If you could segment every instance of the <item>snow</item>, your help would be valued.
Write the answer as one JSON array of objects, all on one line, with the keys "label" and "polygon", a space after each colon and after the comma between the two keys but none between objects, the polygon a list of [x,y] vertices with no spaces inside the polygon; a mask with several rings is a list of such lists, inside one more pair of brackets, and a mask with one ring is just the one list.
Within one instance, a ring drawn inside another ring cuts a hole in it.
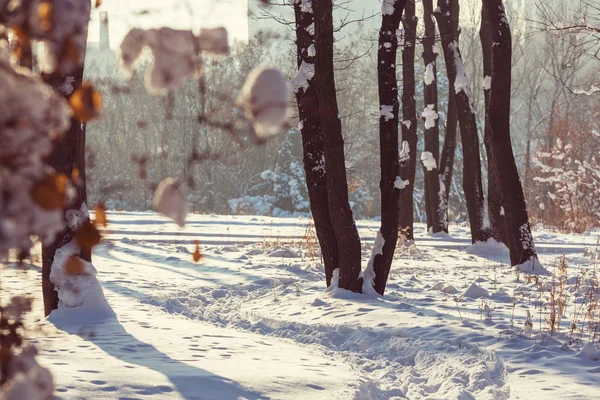
[{"label": "snow", "polygon": [[307,51],[307,55],[310,57],[315,57],[316,55],[316,49],[314,44],[312,44],[308,47]]},{"label": "snow", "polygon": [[491,76],[485,76],[483,82],[483,86],[484,90],[490,90],[491,88],[491,84],[492,80]]},{"label": "snow", "polygon": [[427,171],[432,171],[436,169],[437,167],[437,163],[432,153],[427,151],[426,151],[422,153],[420,158],[423,165]]},{"label": "snow", "polygon": [[458,43],[455,41],[450,44],[450,49],[453,53],[454,61],[456,69],[456,77],[454,85],[454,89],[457,94],[463,90],[467,95],[469,94],[468,87],[468,83],[463,63],[460,56]]},{"label": "snow", "polygon": [[269,67],[261,66],[256,68],[249,74],[237,100],[244,110],[246,116],[252,123],[254,129],[258,137],[265,138],[276,134],[280,132],[287,121],[288,117],[288,102],[289,90],[286,80],[282,74],[278,69]]},{"label": "snow", "polygon": [[396,178],[394,182],[394,187],[401,190],[408,186],[410,184],[409,180],[405,180],[400,177],[401,176],[396,176]]},{"label": "snow", "polygon": [[380,105],[380,116],[384,118],[384,121],[389,121],[393,119],[394,118],[393,107],[392,105]]},{"label": "snow", "polygon": [[425,73],[424,76],[424,81],[425,85],[431,85],[434,81],[435,83],[434,64],[432,63],[428,63],[426,67]]},{"label": "snow", "polygon": [[[40,269],[34,268],[24,271],[11,267],[3,269],[1,295],[28,292],[35,297],[33,318],[42,318],[43,336],[34,334],[40,364],[52,371],[59,398],[221,399],[238,398],[382,399],[409,398],[533,399],[562,398],[595,399],[600,382],[597,343],[589,344],[585,321],[579,321],[574,341],[568,341],[574,302],[570,302],[559,333],[550,334],[545,317],[549,306],[536,283],[517,274],[506,253],[465,252],[471,241],[468,226],[450,225],[451,237],[429,237],[425,224],[415,223],[415,251],[398,246],[384,297],[371,297],[336,289],[336,279],[328,292],[325,288],[325,272],[318,255],[312,258],[302,239],[310,219],[249,216],[189,215],[183,228],[153,213],[108,212],[106,240],[94,249],[94,263],[103,291],[117,318],[95,319],[96,312],[73,316],[77,309],[61,308],[61,322],[41,317]],[[569,280],[563,284],[572,299],[584,300],[587,286],[576,278],[594,263],[588,248],[597,248],[597,234],[564,234],[548,231],[533,232],[542,265],[550,266],[561,253],[567,258]],[[379,222],[356,221],[362,241],[362,262],[366,265],[374,251]],[[193,263],[191,252],[199,239],[204,257],[201,263]],[[287,250],[299,256],[294,258],[270,257],[274,252]],[[489,297],[470,298],[477,287],[488,292]],[[553,277],[541,277],[549,285]]]},{"label": "snow", "polygon": [[294,93],[298,93],[301,90],[305,92],[308,89],[310,81],[311,81],[315,74],[314,64],[303,61],[300,66],[296,74],[290,82],[291,89]]},{"label": "snow", "polygon": [[396,0],[383,0],[382,3],[382,11],[381,11],[383,15],[392,15],[394,12],[394,8]]},{"label": "snow", "polygon": [[460,298],[464,298],[466,297],[476,299],[483,297],[487,297],[486,298],[490,297],[489,292],[485,289],[479,286],[474,282],[468,287],[468,288],[461,293]]},{"label": "snow", "polygon": [[435,105],[433,104],[428,104],[426,108],[424,110],[421,117],[425,119],[425,129],[430,129],[434,127],[435,127],[436,122],[439,117],[438,113],[434,110]]},{"label": "snow", "polygon": [[377,293],[374,289],[375,281],[374,260],[377,255],[383,255],[383,248],[385,244],[385,240],[382,235],[381,230],[378,230],[374,244],[372,249],[371,256],[369,260],[366,268],[363,273],[363,285],[362,289],[363,293],[371,295],[377,295]]}]

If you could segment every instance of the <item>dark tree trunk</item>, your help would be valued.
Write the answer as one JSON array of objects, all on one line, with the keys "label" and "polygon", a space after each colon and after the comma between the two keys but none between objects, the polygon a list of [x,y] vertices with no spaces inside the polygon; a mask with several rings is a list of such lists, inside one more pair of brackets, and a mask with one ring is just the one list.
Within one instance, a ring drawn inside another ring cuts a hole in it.
[{"label": "dark tree trunk", "polygon": [[[306,90],[300,89],[295,93],[298,106],[304,157],[303,161],[309,198],[317,236],[321,250],[326,274],[326,285],[330,286],[333,271],[338,265],[338,247],[334,230],[329,217],[329,211],[325,165],[323,134],[319,118],[318,104],[315,89],[311,83]],[[312,12],[302,12],[301,4],[297,2],[294,6],[296,25],[297,62],[299,69],[303,62],[314,64],[314,57],[309,56],[308,48],[314,44],[314,36],[310,34],[307,28],[314,23],[314,17]]]},{"label": "dark tree trunk", "polygon": [[509,244],[511,265],[519,265],[531,260],[534,268],[537,257],[529,223],[525,200],[521,183],[515,161],[510,138],[511,63],[512,51],[511,34],[504,8],[501,0],[485,0],[483,4],[490,27],[493,42],[492,55],[491,91],[489,96],[488,117],[490,129],[490,146],[494,161],[494,170],[499,184],[502,197],[502,203],[505,208],[506,231]]},{"label": "dark tree trunk", "polygon": [[447,118],[445,124],[445,129],[444,142],[440,162],[440,179],[444,186],[444,199],[442,205],[442,211],[443,217],[442,221],[445,225],[445,231],[448,232],[449,218],[449,196],[452,179],[456,146],[457,123],[458,123],[455,103],[454,96],[451,95],[449,87],[448,107],[447,112]]},{"label": "dark tree trunk", "polygon": [[408,143],[409,156],[405,159],[400,160],[400,177],[410,183],[400,192],[399,207],[399,228],[408,240],[414,240],[414,209],[413,198],[416,170],[417,142],[417,121],[415,95],[415,69],[414,65],[417,21],[415,14],[414,0],[405,1],[405,12],[402,19],[404,31],[404,40],[402,56],[402,80],[403,84],[402,93],[402,141]]},{"label": "dark tree trunk", "polygon": [[497,179],[497,174],[494,173],[494,159],[490,145],[490,127],[488,115],[490,88],[487,84],[491,78],[492,72],[492,53],[493,43],[490,23],[486,16],[486,8],[482,6],[482,17],[480,33],[480,37],[482,46],[483,60],[484,89],[485,109],[485,114],[484,141],[487,155],[488,173],[488,213],[490,225],[490,233],[492,238],[499,242],[503,242],[508,246],[505,229],[505,223],[503,214],[499,183]]},{"label": "dark tree trunk", "polygon": [[403,12],[404,0],[399,0],[394,6],[393,14],[383,14],[381,28],[379,32],[378,63],[378,81],[380,112],[380,162],[381,178],[380,182],[381,198],[381,224],[380,233],[383,240],[383,245],[381,253],[374,252],[372,261],[373,265],[374,280],[373,282],[376,292],[383,296],[391,266],[398,236],[398,204],[400,189],[395,187],[395,179],[399,176],[398,137],[399,111],[398,90],[396,71],[396,60],[398,44],[397,32]]},{"label": "dark tree trunk", "polygon": [[[47,159],[48,164],[58,173],[62,173],[69,177],[73,176],[74,169],[78,170],[80,183],[76,188],[76,197],[68,209],[80,210],[83,203],[87,203],[85,179],[85,141],[86,125],[72,117],[70,128],[58,143],[56,143],[52,152]],[[58,294],[55,290],[54,285],[50,280],[51,269],[56,251],[74,239],[75,232],[67,227],[56,236],[55,242],[42,248],[42,286],[45,316],[49,315],[51,311],[58,308]],[[52,74],[44,75],[45,82],[60,92],[60,88],[67,88],[71,86],[76,90],[82,83],[84,70],[82,66],[68,76],[59,74]],[[83,260],[91,262],[91,252],[87,250],[82,250],[79,255]],[[62,92],[65,97],[69,97],[71,93]]]},{"label": "dark tree trunk", "polygon": [[330,219],[337,239],[339,255],[339,287],[359,293],[362,289],[362,281],[359,277],[361,270],[361,244],[348,199],[348,189],[345,165],[344,146],[341,123],[338,113],[333,60],[333,33],[332,0],[320,0],[312,4],[315,18],[315,46],[316,52],[314,81],[319,108],[319,114],[324,138],[325,154],[325,165]]},{"label": "dark tree trunk", "polygon": [[424,78],[424,104],[425,110],[433,110],[436,116],[434,120],[429,119],[429,125],[427,124],[428,119],[423,118],[425,122],[424,137],[424,151],[432,154],[436,164],[436,168],[430,170],[424,168],[425,187],[427,220],[429,225],[426,227],[434,233],[442,231],[448,231],[447,223],[443,223],[444,215],[444,211],[441,205],[443,201],[443,194],[440,190],[439,155],[439,118],[437,115],[438,110],[437,73],[437,68],[436,61],[437,55],[434,51],[435,39],[435,24],[433,20],[433,9],[432,0],[423,0],[425,35],[423,39],[423,59],[426,70]]},{"label": "dark tree trunk", "polygon": [[[455,98],[452,94],[452,85],[449,85],[448,92],[448,104],[445,128],[444,142],[440,162],[440,171],[441,181],[444,186],[444,201],[442,205],[444,208],[443,213],[445,223],[448,224],[449,193],[452,182],[455,154],[457,141],[456,141],[458,121]],[[454,16],[450,22],[450,30],[456,33],[454,38],[458,44],[460,32],[458,28],[458,17]]]},{"label": "dark tree trunk", "polygon": [[483,241],[487,240],[488,234],[483,227],[484,212],[481,173],[481,165],[476,121],[467,87],[463,64],[458,43],[458,31],[452,28],[458,24],[452,21],[457,20],[459,11],[458,0],[437,0],[438,7],[434,12],[439,28],[450,88],[450,94],[454,97],[460,129],[463,152],[463,184],[469,217],[472,242]]}]

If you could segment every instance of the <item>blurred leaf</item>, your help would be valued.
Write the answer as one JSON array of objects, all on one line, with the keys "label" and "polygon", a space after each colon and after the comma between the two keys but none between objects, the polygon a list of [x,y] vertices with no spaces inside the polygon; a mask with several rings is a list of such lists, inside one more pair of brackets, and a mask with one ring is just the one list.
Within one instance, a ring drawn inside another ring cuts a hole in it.
[{"label": "blurred leaf", "polygon": [[96,0],[95,3],[95,7],[97,8],[101,6],[102,4],[102,0]]},{"label": "blurred leaf", "polygon": [[98,203],[95,209],[95,213],[96,217],[95,222],[96,226],[100,226],[107,227],[107,223],[106,210],[104,205],[102,202]]},{"label": "blurred leaf", "polygon": [[34,184],[30,192],[31,196],[35,203],[45,210],[50,210],[62,208],[65,204],[66,193],[68,186],[68,178],[63,174],[47,175],[44,179]]},{"label": "blurred leaf", "polygon": [[101,235],[95,226],[89,221],[85,221],[79,228],[76,233],[75,238],[78,245],[81,249],[90,250],[101,241]]},{"label": "blurred leaf", "polygon": [[72,109],[76,118],[83,122],[86,122],[98,116],[102,110],[102,95],[94,88],[92,84],[86,82],[72,94],[69,100]]},{"label": "blurred leaf", "polygon": [[193,254],[193,258],[195,262],[199,262],[203,257],[203,256],[200,251],[200,242],[196,240],[195,243],[195,250]]},{"label": "blurred leaf", "polygon": [[50,31],[52,27],[52,15],[53,7],[51,1],[43,1],[39,4],[37,12],[40,23],[41,29],[46,32]]},{"label": "blurred leaf", "polygon": [[75,256],[72,256],[66,261],[65,266],[65,271],[70,275],[80,275],[84,270],[84,266],[79,257]]}]

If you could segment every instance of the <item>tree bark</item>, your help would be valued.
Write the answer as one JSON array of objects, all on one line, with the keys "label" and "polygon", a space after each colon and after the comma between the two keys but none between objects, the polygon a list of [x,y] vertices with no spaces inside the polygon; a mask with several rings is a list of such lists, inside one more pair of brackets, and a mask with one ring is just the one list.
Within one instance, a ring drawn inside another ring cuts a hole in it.
[{"label": "tree bark", "polygon": [[524,195],[513,152],[510,136],[510,112],[512,44],[510,29],[503,5],[501,0],[484,0],[483,4],[486,16],[490,24],[493,43],[492,52],[492,63],[491,88],[487,115],[490,128],[490,145],[494,161],[494,170],[499,184],[502,197],[502,203],[506,210],[505,221],[510,253],[511,265],[515,266],[531,261],[532,270],[537,260],[537,256],[531,232]]},{"label": "tree bark", "polygon": [[348,199],[348,189],[345,165],[344,146],[341,123],[338,112],[333,61],[333,20],[332,13],[333,5],[332,0],[321,0],[312,3],[315,21],[315,46],[316,50],[315,63],[315,82],[316,94],[319,106],[319,113],[322,129],[324,133],[325,163],[329,211],[330,218],[337,238],[339,255],[339,287],[359,293],[362,289],[362,281],[359,277],[361,270],[361,244]]},{"label": "tree bark", "polygon": [[490,88],[486,83],[491,78],[492,72],[492,59],[493,43],[490,23],[486,15],[486,8],[482,6],[482,16],[480,32],[480,38],[482,46],[483,62],[484,88],[485,112],[484,142],[487,154],[488,176],[488,196],[487,200],[488,208],[488,214],[490,226],[490,236],[499,242],[504,242],[508,247],[508,242],[506,238],[505,222],[504,220],[499,183],[497,179],[497,174],[494,173],[494,158],[491,150],[490,139],[490,127],[488,115]]},{"label": "tree bark", "polygon": [[444,214],[441,205],[444,199],[443,192],[440,191],[439,164],[439,129],[437,79],[437,68],[436,61],[437,55],[434,51],[435,39],[435,24],[433,20],[433,9],[432,0],[423,0],[425,35],[423,39],[423,59],[426,70],[424,78],[424,104],[425,110],[430,109],[434,111],[436,116],[433,125],[428,127],[427,123],[425,124],[424,135],[424,151],[432,154],[436,164],[436,168],[430,170],[424,168],[425,189],[428,220],[428,229],[435,233],[443,231],[448,231],[447,223],[443,224]]},{"label": "tree bark", "polygon": [[442,205],[442,211],[443,217],[442,222],[445,223],[445,231],[448,232],[449,222],[449,196],[453,173],[456,145],[457,123],[458,123],[455,103],[454,98],[449,91],[447,114],[445,125],[444,143],[440,161],[440,181],[443,185],[444,199]]},{"label": "tree bark", "polygon": [[[298,106],[304,157],[303,161],[311,209],[318,241],[320,246],[326,273],[326,285],[330,286],[334,268],[338,267],[338,246],[333,226],[329,217],[329,211],[325,165],[323,134],[319,117],[318,104],[315,89],[310,83],[306,90],[297,90],[295,94]],[[298,69],[304,62],[314,64],[314,55],[309,55],[309,47],[314,44],[314,37],[307,28],[314,23],[314,16],[312,12],[302,12],[301,2],[294,4],[296,26],[296,44]]]},{"label": "tree bark", "polygon": [[434,12],[439,28],[450,88],[450,94],[454,97],[460,129],[463,152],[463,184],[469,217],[472,242],[485,241],[489,235],[483,227],[484,214],[480,156],[478,136],[475,116],[467,86],[462,59],[458,43],[458,31],[453,28],[457,23],[459,11],[458,0],[437,0],[438,7]]},{"label": "tree bark", "polygon": [[[73,176],[74,169],[78,170],[80,183],[76,188],[76,195],[74,201],[65,211],[69,209],[80,210],[83,203],[87,203],[87,199],[85,179],[85,141],[86,125],[72,117],[70,128],[54,147],[52,152],[47,159],[48,164],[58,173],[62,173],[69,177]],[[56,251],[74,239],[75,233],[68,227],[56,236],[55,242],[42,248],[42,287],[45,316],[49,315],[53,310],[58,308],[59,298],[53,284],[50,280],[51,269]],[[55,73],[42,76],[44,80],[56,90],[60,92],[60,88],[66,88],[71,85],[75,90],[82,85],[84,69],[83,65],[68,76]],[[84,260],[91,263],[91,252],[83,249],[78,256]],[[61,92],[68,98],[71,93]]]},{"label": "tree bark", "polygon": [[391,267],[398,236],[399,209],[398,204],[400,189],[395,187],[395,179],[399,176],[398,137],[399,109],[397,77],[396,72],[398,41],[397,33],[402,15],[405,0],[399,0],[394,5],[394,11],[390,14],[382,14],[382,22],[379,35],[378,60],[377,64],[380,112],[380,165],[381,177],[380,181],[381,199],[381,225],[380,232],[383,242],[381,253],[373,253],[374,288],[378,294],[383,295]]},{"label": "tree bark", "polygon": [[402,79],[403,83],[402,92],[402,141],[407,143],[409,152],[408,157],[400,162],[400,177],[410,182],[400,193],[399,206],[399,227],[407,240],[414,241],[414,209],[413,198],[416,169],[417,143],[417,121],[415,95],[415,69],[414,65],[416,36],[416,22],[414,0],[405,2],[405,14],[402,19],[404,31],[404,39],[402,57]]}]

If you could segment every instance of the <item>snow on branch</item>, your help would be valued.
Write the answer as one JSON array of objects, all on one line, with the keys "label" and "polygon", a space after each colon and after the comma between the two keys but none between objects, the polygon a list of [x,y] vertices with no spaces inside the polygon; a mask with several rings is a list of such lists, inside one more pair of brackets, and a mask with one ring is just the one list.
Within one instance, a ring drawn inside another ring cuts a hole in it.
[{"label": "snow on branch", "polygon": [[164,94],[181,86],[185,79],[191,76],[200,76],[202,72],[202,64],[199,57],[200,53],[221,56],[229,53],[228,38],[226,28],[202,29],[198,35],[194,35],[190,30],[180,30],[164,27],[163,28],[146,30],[137,28],[132,29],[124,38],[120,46],[122,65],[127,74],[131,74],[137,61],[140,57],[144,48],[149,47],[153,56],[153,62],[146,74],[146,88],[150,94]]}]

